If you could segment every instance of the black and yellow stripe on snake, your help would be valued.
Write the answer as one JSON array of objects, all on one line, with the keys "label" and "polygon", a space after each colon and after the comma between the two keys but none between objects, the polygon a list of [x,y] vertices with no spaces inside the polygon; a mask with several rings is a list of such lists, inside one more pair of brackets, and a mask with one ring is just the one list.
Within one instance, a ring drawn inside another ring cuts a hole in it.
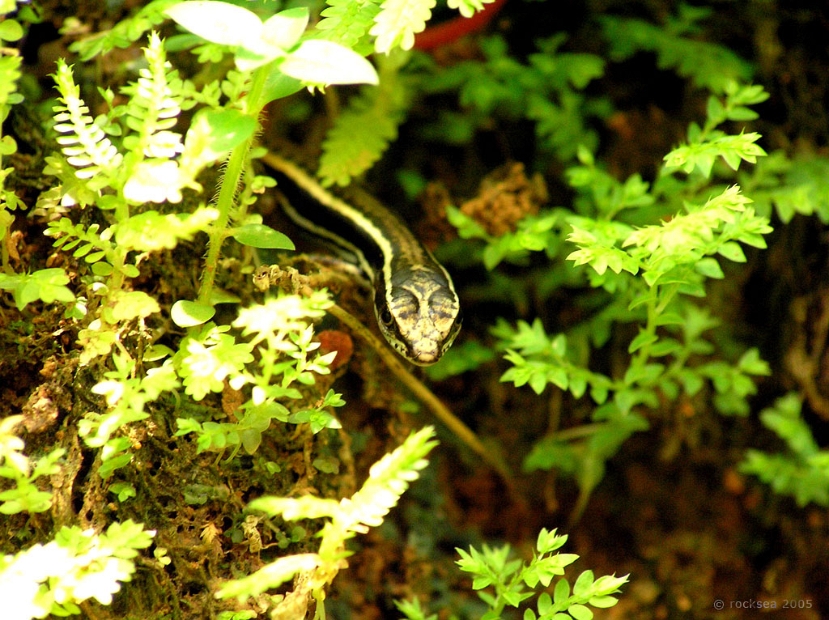
[{"label": "black and yellow stripe on snake", "polygon": [[429,365],[437,362],[452,343],[460,330],[461,316],[459,300],[452,281],[447,271],[415,237],[401,219],[371,196],[352,188],[336,193],[322,187],[310,174],[290,160],[268,153],[262,160],[272,169],[281,197],[280,203],[284,211],[298,226],[331,243],[353,258],[371,279],[375,290],[374,308],[380,331],[391,346],[406,359],[417,365]]}]

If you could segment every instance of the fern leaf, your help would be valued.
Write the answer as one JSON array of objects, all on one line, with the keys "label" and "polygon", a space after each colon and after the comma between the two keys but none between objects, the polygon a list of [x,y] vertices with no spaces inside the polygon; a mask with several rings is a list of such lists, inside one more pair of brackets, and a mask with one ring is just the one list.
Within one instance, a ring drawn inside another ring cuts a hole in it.
[{"label": "fern leaf", "polygon": [[398,69],[403,61],[402,57],[393,56],[380,62],[380,86],[367,86],[349,102],[349,106],[335,121],[324,142],[318,175],[326,187],[335,184],[342,186],[348,185],[354,177],[361,175],[380,159],[391,141],[397,137],[398,126],[403,121],[410,102],[410,91],[399,77]]},{"label": "fern leaf", "polygon": [[383,4],[379,14],[374,18],[374,25],[368,33],[376,37],[375,44],[376,53],[388,53],[397,46],[407,51],[413,47],[416,33],[422,32],[431,16],[431,12],[435,5],[435,0],[387,0]]},{"label": "fern leaf", "polygon": [[366,45],[367,49],[363,50],[361,43],[367,36],[374,23],[374,19],[380,11],[379,0],[328,0],[328,7],[321,12],[322,20],[317,24],[317,28],[326,39],[336,42],[362,53],[369,53],[371,48]]},{"label": "fern leaf", "polygon": [[150,36],[148,46],[144,51],[148,66],[141,69],[138,81],[125,87],[122,92],[130,97],[126,110],[125,124],[137,134],[124,139],[124,147],[148,158],[171,159],[183,150],[180,135],[169,130],[173,128],[181,111],[181,107],[170,86],[170,82],[178,78],[175,73],[169,69],[162,43],[157,33],[153,32]]},{"label": "fern leaf", "polygon": [[[60,96],[58,100],[64,105],[55,106],[55,130],[61,134],[57,139],[67,160],[76,170],[75,174],[80,179],[90,179],[101,173],[107,177],[115,174],[123,159],[116,148],[106,136],[102,128],[97,125],[89,114],[89,109],[80,97],[79,88],[74,82],[71,67],[62,59],[58,59],[55,80]],[[104,181],[99,187],[106,186]]]},{"label": "fern leaf", "polygon": [[22,58],[18,56],[0,56],[0,122],[5,120],[5,116],[4,107],[8,104],[18,103],[22,101],[22,96],[16,93],[17,82],[21,75],[20,69],[22,62]]},{"label": "fern leaf", "polygon": [[342,513],[340,526],[347,531],[363,531],[364,526],[376,527],[381,524],[385,516],[397,503],[412,481],[419,477],[419,471],[427,466],[428,462],[425,458],[438,443],[434,438],[434,427],[428,426],[406,438],[402,445],[376,462],[370,469],[368,481],[349,499],[341,500]]}]

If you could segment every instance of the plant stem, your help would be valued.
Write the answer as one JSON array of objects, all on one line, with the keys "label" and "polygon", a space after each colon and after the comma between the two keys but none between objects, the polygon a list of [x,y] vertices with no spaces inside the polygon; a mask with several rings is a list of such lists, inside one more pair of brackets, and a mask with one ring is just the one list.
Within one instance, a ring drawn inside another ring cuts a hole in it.
[{"label": "plant stem", "polygon": [[[208,247],[198,299],[199,304],[210,305],[217,268],[223,242],[227,236],[227,232],[238,189],[251,147],[255,139],[256,131],[252,136],[235,148],[230,154],[216,203],[219,215],[209,232]],[[262,106],[260,102],[268,73],[269,64],[256,70],[253,74],[246,102],[247,113],[258,121]]]}]

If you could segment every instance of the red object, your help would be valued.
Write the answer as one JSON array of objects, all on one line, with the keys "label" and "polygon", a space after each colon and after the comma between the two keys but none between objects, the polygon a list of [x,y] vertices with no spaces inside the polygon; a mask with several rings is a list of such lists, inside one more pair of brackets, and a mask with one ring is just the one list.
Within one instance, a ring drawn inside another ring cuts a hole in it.
[{"label": "red object", "polygon": [[320,344],[320,351],[323,353],[337,352],[336,356],[329,367],[332,371],[349,362],[353,352],[353,343],[351,337],[345,332],[334,330],[323,330],[316,334]]},{"label": "red object", "polygon": [[421,33],[416,36],[414,48],[424,51],[428,51],[453,42],[467,35],[484,29],[489,22],[499,13],[506,0],[497,0],[489,4],[469,18],[460,16],[443,23],[428,27]]}]

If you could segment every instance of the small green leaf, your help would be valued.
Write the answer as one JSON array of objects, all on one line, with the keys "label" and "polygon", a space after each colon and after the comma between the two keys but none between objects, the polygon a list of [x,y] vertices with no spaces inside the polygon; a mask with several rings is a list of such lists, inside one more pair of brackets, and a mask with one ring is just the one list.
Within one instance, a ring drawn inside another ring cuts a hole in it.
[{"label": "small green leaf", "polygon": [[734,262],[738,262],[742,263],[746,262],[746,257],[741,247],[737,242],[729,241],[720,246],[718,250],[717,250],[720,255]]},{"label": "small green leaf", "polygon": [[11,19],[0,22],[0,40],[5,41],[12,42],[20,40],[24,35],[24,29],[17,21]]},{"label": "small green leaf", "polygon": [[211,306],[198,303],[186,300],[180,300],[175,302],[171,310],[171,317],[174,323],[180,327],[192,327],[203,324],[210,320],[215,314],[215,309]]},{"label": "small green leaf", "polygon": [[0,156],[6,156],[16,152],[17,150],[17,145],[15,140],[11,136],[5,135],[0,140]]},{"label": "small green leaf", "polygon": [[569,607],[567,611],[575,620],[591,620],[594,616],[593,612],[589,608],[585,606],[580,604],[576,604]]},{"label": "small green leaf", "polygon": [[556,584],[554,591],[554,599],[555,603],[560,604],[567,600],[570,595],[570,587],[568,581],[562,577]]},{"label": "small green leaf", "polygon": [[222,155],[230,151],[252,136],[256,130],[257,123],[253,117],[238,110],[232,109],[221,109],[219,110],[205,110],[198,112],[196,120],[203,117],[209,129],[208,139],[210,150],[218,156]]},{"label": "small green leaf", "polygon": [[644,331],[640,331],[640,332],[629,345],[628,350],[629,353],[633,353],[645,346],[654,342],[659,338],[656,334]]},{"label": "small green leaf", "polygon": [[250,247],[283,250],[294,250],[295,247],[292,241],[285,235],[268,226],[261,224],[247,224],[233,230],[231,234],[239,243]]},{"label": "small green leaf", "polygon": [[715,279],[720,279],[724,278],[724,274],[719,264],[716,259],[709,257],[701,259],[695,263],[694,267],[697,272],[707,277]]},{"label": "small green leaf", "polygon": [[618,601],[615,597],[611,596],[602,596],[600,597],[594,597],[589,600],[588,603],[590,605],[597,608],[609,608],[614,606]]},{"label": "small green leaf", "polygon": [[157,301],[152,297],[142,291],[120,291],[113,294],[111,303],[102,312],[107,321],[113,324],[129,321],[138,318],[145,318],[155,313],[160,312],[160,307]]}]

